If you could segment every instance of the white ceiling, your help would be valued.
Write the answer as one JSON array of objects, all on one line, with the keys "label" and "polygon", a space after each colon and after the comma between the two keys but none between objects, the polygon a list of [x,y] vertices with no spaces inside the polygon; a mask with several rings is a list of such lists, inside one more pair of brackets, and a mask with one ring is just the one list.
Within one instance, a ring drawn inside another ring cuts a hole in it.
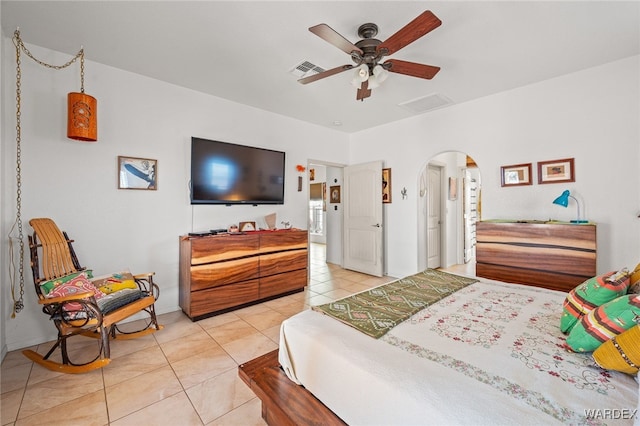
[{"label": "white ceiling", "polygon": [[[137,1],[1,1],[2,30],[9,38],[18,26],[24,42],[72,54],[84,45],[86,59],[144,75],[268,111],[348,132],[353,132],[416,115],[398,104],[435,94],[456,104],[634,55],[640,54],[640,2],[596,1],[495,1]],[[350,85],[351,72],[346,72],[302,86],[290,71],[302,61],[309,61],[326,69],[352,63],[348,55],[308,31],[309,26],[326,23],[353,43],[358,42],[357,29],[362,23],[373,22],[379,26],[378,40],[384,40],[425,10],[430,10],[443,21],[442,26],[389,57],[442,67],[434,79],[428,80],[393,74],[363,102],[356,101],[356,89]]]}]

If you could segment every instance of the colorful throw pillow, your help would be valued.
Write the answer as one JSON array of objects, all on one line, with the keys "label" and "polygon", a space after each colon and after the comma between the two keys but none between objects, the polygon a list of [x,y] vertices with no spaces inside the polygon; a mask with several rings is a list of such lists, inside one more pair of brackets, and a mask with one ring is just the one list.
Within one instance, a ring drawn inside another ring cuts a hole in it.
[{"label": "colorful throw pillow", "polygon": [[85,270],[80,272],[76,272],[68,275],[51,280],[40,283],[42,294],[46,297],[49,292],[55,287],[59,285],[63,284],[83,274],[88,279],[92,278],[92,270]]},{"label": "colorful throw pillow", "polygon": [[627,294],[630,279],[628,270],[626,268],[616,272],[611,272],[591,278],[587,280],[569,292],[563,304],[563,312],[560,322],[560,328],[563,333],[569,333],[572,329],[582,317],[592,310],[603,304],[615,299],[620,296]]},{"label": "colorful throw pillow", "polygon": [[574,326],[566,340],[567,347],[576,352],[587,352],[596,350],[601,344],[620,334],[636,325],[636,320],[640,318],[640,295],[625,295],[611,301],[591,311],[586,315]]},{"label": "colorful throw pillow", "polygon": [[[93,293],[96,300],[98,300],[106,295],[98,289],[82,274],[81,274],[67,282],[59,285],[49,292],[46,297],[49,298],[62,297],[74,295],[78,295],[89,292]],[[71,302],[63,304],[63,310],[67,312],[74,312],[82,310],[82,304],[75,302]]]},{"label": "colorful throw pillow", "polygon": [[100,289],[103,293],[108,294],[124,289],[137,289],[138,287],[135,282],[133,275],[129,272],[121,272],[98,278],[91,280],[93,284]]},{"label": "colorful throw pillow", "polygon": [[618,371],[632,375],[636,375],[640,368],[640,326],[636,325],[617,336],[605,342],[594,351],[593,356],[596,363],[601,367],[605,369]]},{"label": "colorful throw pillow", "polygon": [[631,272],[629,288],[629,293],[631,293],[640,294],[640,262],[635,268],[633,272]]}]

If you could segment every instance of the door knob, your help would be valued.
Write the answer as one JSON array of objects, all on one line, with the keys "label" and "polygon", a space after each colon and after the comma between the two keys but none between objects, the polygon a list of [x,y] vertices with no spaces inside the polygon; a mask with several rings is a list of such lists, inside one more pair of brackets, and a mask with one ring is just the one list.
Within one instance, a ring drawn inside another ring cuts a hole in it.
[{"label": "door knob", "polygon": [[376,224],[371,226],[376,227],[380,228],[382,226],[380,224]]}]

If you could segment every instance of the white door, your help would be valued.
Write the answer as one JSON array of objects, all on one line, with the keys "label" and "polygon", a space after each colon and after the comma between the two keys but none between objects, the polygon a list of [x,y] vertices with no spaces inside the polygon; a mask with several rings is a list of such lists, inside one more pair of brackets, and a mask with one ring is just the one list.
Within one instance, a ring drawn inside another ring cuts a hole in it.
[{"label": "white door", "polygon": [[437,268],[441,266],[441,202],[442,180],[442,168],[437,166],[429,165],[428,170],[427,210],[427,268]]},{"label": "white door", "polygon": [[343,267],[349,269],[376,276],[383,276],[383,258],[382,235],[383,216],[382,195],[382,161],[373,162],[344,167],[343,203],[344,209],[344,246]]}]

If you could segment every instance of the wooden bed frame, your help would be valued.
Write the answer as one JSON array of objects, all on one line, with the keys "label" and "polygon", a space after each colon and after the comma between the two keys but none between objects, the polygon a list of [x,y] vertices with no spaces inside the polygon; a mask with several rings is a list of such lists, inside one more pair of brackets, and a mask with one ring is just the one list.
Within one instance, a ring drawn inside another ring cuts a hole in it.
[{"label": "wooden bed frame", "polygon": [[269,426],[323,425],[334,426],[347,424],[343,421],[302,386],[297,385],[289,379],[281,368],[278,359],[278,350],[275,350],[238,366],[239,375],[262,402],[262,417]]}]

